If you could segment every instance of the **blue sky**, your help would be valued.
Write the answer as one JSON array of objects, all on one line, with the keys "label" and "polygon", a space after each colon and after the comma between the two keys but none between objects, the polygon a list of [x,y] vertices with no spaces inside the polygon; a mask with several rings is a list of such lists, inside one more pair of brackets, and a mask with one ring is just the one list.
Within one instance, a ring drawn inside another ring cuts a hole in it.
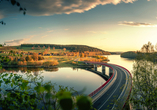
[{"label": "blue sky", "polygon": [[107,51],[135,51],[141,49],[142,45],[150,41],[155,45],[157,40],[157,0],[52,0],[43,0],[39,1],[35,0],[19,0],[21,6],[27,9],[25,17],[19,10],[17,6],[13,6],[8,2],[0,2],[0,21],[6,22],[6,25],[0,25],[0,43],[4,43],[4,42],[8,45],[19,45],[22,43],[28,43],[61,44],[76,44],[87,45],[100,48]]}]

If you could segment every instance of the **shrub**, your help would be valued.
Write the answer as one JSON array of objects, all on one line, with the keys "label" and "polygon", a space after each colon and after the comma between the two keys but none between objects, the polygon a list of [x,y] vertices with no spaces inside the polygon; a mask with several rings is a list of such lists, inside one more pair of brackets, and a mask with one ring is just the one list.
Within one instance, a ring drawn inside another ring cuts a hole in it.
[{"label": "shrub", "polygon": [[18,61],[17,65],[23,65],[23,62],[22,61]]},{"label": "shrub", "polygon": [[44,62],[43,65],[47,67],[51,66],[55,66],[59,64],[58,61],[46,61],[48,62]]},{"label": "shrub", "polygon": [[38,60],[44,60],[44,57],[40,56],[38,56]]},{"label": "shrub", "polygon": [[26,56],[25,60],[28,61],[32,61],[32,57],[29,55],[27,56]]},{"label": "shrub", "polygon": [[23,56],[22,58],[21,56],[20,61],[26,61],[26,60]]},{"label": "shrub", "polygon": [[[22,75],[12,74],[14,73],[9,74],[5,73],[1,73],[3,74],[0,74],[0,79],[2,79],[0,82],[0,86],[3,82],[3,84],[0,88],[4,90],[2,91],[1,92],[0,105],[0,109],[9,110],[14,110],[18,109],[25,110],[35,110],[40,109],[53,110],[60,110],[62,107],[62,110],[71,110],[74,108],[78,109],[79,110],[89,110],[93,109],[92,106],[92,99],[88,96],[83,96],[81,95],[76,97],[72,96],[72,92],[75,93],[77,92],[72,88],[64,87],[60,85],[59,84],[59,89],[58,93],[55,89],[55,84],[50,83],[52,82],[43,83],[42,80],[43,77],[39,76],[39,75],[34,77],[33,75],[26,73],[27,77],[25,78],[22,77]],[[6,88],[5,85],[10,86],[10,88]]]}]

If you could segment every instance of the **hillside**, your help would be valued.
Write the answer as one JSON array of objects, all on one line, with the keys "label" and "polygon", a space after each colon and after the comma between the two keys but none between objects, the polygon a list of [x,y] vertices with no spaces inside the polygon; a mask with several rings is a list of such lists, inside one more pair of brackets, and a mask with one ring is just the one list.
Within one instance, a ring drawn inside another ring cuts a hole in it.
[{"label": "hillside", "polygon": [[46,48],[50,47],[51,49],[55,48],[56,49],[61,49],[65,48],[65,49],[70,51],[71,52],[81,52],[79,53],[88,51],[91,52],[102,52],[102,54],[109,55],[111,54],[108,52],[97,48],[84,45],[63,45],[49,44],[21,44],[21,46],[16,47],[17,49],[30,48],[34,47],[35,48],[40,47],[41,48],[45,47]]}]

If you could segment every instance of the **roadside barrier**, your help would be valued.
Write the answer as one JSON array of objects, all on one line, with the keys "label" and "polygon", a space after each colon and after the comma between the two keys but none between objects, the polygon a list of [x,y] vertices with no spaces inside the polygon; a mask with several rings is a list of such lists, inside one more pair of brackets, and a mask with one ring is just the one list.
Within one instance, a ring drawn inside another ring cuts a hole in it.
[{"label": "roadside barrier", "polygon": [[110,67],[113,71],[113,73],[111,77],[101,86],[94,91],[87,96],[93,97],[92,96],[94,95],[99,91],[112,79],[114,74],[114,70],[111,66],[97,62],[85,62],[87,63],[91,63],[104,65]]}]

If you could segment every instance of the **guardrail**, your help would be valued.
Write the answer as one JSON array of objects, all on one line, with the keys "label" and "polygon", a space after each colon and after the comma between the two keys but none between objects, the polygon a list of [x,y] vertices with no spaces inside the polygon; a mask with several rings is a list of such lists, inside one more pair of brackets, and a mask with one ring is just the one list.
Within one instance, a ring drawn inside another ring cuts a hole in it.
[{"label": "guardrail", "polygon": [[[111,77],[101,86],[87,96],[93,97],[91,96],[93,96],[97,93],[103,88],[106,87],[104,86],[108,84],[109,81],[110,83],[110,81],[113,77],[115,73],[114,74],[114,69],[110,66],[106,64],[104,64],[97,62],[87,62],[85,63],[90,63],[103,65],[107,66],[113,70],[113,73]],[[125,68],[121,66],[115,64],[111,64],[117,66],[124,69],[125,70],[130,74],[132,80],[132,76],[130,72]],[[132,84],[131,82],[131,86],[128,97],[127,97],[126,101],[128,100],[132,89]],[[125,102],[123,106],[123,109],[124,107],[126,103],[127,102]]]},{"label": "guardrail", "polygon": [[[110,66],[105,64],[101,64],[102,65],[104,65],[110,67],[113,71],[113,73],[111,77],[101,86],[94,91],[87,96],[93,97],[92,96],[94,95],[104,87],[113,77],[114,73],[114,69]],[[99,64],[101,63],[90,62],[86,62],[86,63],[90,63]]]},{"label": "guardrail", "polygon": [[[127,71],[130,75],[131,76],[131,80],[132,80],[132,76],[130,72],[125,68],[121,66],[115,64],[111,64],[119,67],[120,67]],[[132,84],[131,82],[131,87],[129,93],[129,94],[126,100],[128,100],[129,99],[132,88]],[[123,109],[124,107],[126,103],[123,105]]]}]

